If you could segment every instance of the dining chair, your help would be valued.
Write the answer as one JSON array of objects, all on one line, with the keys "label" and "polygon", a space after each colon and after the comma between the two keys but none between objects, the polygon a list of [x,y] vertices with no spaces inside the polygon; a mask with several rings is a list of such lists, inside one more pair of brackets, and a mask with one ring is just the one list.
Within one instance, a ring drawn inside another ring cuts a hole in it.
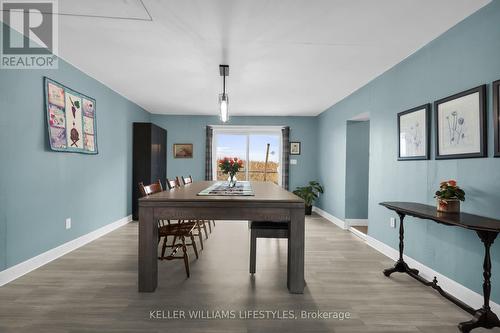
[{"label": "dining chair", "polygon": [[[193,232],[196,226],[196,223],[190,222],[171,224],[164,224],[164,221],[160,220],[158,222],[158,244],[163,236],[163,242],[161,256],[157,259],[165,260],[183,259],[187,276],[188,278],[190,277],[189,260],[187,250],[187,246],[192,246],[197,259],[199,257]],[[164,191],[160,180],[156,182],[149,185],[145,185],[141,182],[139,185],[139,191],[143,197]],[[172,247],[172,252],[167,256],[164,255],[167,247],[167,240],[168,236],[174,237],[174,242],[168,247]],[[185,237],[190,237],[191,243],[186,243]],[[183,253],[181,256],[176,255],[180,248]],[[182,243],[176,243],[176,239],[180,239]]]},{"label": "dining chair", "polygon": [[[205,249],[204,248],[203,239],[201,228],[203,227],[205,231],[206,237],[207,235],[207,231],[205,226],[203,222],[197,220],[195,221],[189,221],[196,223],[196,233],[194,233],[194,236],[198,236],[200,242],[201,250]],[[166,181],[169,190],[173,190],[180,187],[180,182],[178,177],[174,178],[176,179],[171,179],[167,178]],[[185,221],[183,220],[179,220],[178,223],[184,223]]]},{"label": "dining chair", "polygon": [[[190,175],[186,177],[182,176],[181,177],[183,185],[187,185],[193,183],[193,179],[191,175]],[[209,232],[211,233],[212,231],[212,227],[211,222],[215,228],[215,220],[207,220],[203,223],[207,223],[209,228]]]},{"label": "dining chair", "polygon": [[278,222],[256,221],[249,221],[250,237],[250,261],[249,270],[250,274],[254,274],[256,271],[256,254],[257,238],[289,238],[289,227],[288,222]]}]

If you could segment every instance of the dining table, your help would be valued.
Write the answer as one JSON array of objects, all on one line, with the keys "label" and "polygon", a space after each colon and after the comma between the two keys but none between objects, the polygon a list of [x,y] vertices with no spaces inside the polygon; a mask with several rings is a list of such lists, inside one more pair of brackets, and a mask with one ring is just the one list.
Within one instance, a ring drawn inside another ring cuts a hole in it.
[{"label": "dining table", "polygon": [[304,274],[305,218],[305,207],[304,200],[274,183],[268,182],[249,182],[253,195],[201,195],[201,192],[214,185],[216,181],[197,181],[190,184],[144,197],[139,199],[139,240],[138,263],[138,292],[154,292],[158,285],[158,230],[157,221],[162,220],[212,220],[237,221],[246,220],[250,221],[281,222],[288,222],[289,231],[287,258],[287,286],[290,293],[297,294],[303,293],[305,285]]}]

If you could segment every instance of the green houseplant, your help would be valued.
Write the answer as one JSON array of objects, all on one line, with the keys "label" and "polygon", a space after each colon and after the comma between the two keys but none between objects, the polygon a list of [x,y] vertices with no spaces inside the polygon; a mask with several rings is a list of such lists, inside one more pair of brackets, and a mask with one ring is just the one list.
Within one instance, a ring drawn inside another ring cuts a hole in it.
[{"label": "green houseplant", "polygon": [[311,215],[312,210],[312,206],[315,201],[319,196],[320,193],[323,193],[323,187],[316,181],[310,181],[307,186],[298,187],[292,192],[301,198],[305,201],[305,215]]}]

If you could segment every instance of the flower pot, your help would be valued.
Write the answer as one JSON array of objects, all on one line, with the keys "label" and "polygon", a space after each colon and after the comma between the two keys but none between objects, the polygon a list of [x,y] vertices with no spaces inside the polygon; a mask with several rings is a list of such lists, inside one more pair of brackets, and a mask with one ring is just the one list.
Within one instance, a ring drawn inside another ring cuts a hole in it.
[{"label": "flower pot", "polygon": [[312,206],[310,205],[305,205],[305,215],[311,215],[312,213]]},{"label": "flower pot", "polygon": [[459,213],[460,211],[460,200],[456,199],[437,199],[437,209],[439,212],[454,213]]}]

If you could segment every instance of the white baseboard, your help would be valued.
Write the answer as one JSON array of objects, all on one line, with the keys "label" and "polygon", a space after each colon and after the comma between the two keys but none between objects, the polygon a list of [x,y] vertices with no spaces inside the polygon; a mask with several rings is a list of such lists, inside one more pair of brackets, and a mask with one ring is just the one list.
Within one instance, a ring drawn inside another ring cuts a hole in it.
[{"label": "white baseboard", "polygon": [[365,241],[366,241],[366,236],[368,236],[364,233],[356,229],[357,228],[350,227],[348,230],[358,237]]},{"label": "white baseboard", "polygon": [[368,219],[345,219],[345,222],[346,226],[350,227],[355,226],[368,226]]},{"label": "white baseboard", "polygon": [[[419,275],[430,281],[435,277],[438,279],[438,284],[445,291],[474,308],[479,309],[483,303],[483,296],[438,272],[410,257],[404,255],[404,259],[411,268],[419,269]],[[368,235],[358,235],[353,227],[348,229],[364,239],[367,244],[376,250],[390,258],[396,261],[399,257],[399,251]],[[326,219],[344,229],[345,229],[345,222],[334,216],[314,206],[313,210]],[[490,306],[493,312],[500,315],[500,305],[490,300]],[[481,278],[482,274],[478,274],[478,278]]]},{"label": "white baseboard", "polygon": [[110,232],[132,221],[132,215],[123,218],[77,238],[45,252],[0,272],[0,287],[36,269],[70,252],[92,241],[97,239]]},{"label": "white baseboard", "polygon": [[333,223],[342,229],[347,230],[348,228],[346,225],[345,221],[342,220],[334,216],[319,208],[315,206],[313,208],[314,213],[315,212],[329,221]]},{"label": "white baseboard", "polygon": [[[411,268],[419,269],[419,275],[427,280],[431,281],[435,276],[438,281],[438,285],[442,287],[442,289],[474,308],[479,309],[483,303],[483,296],[475,292],[453,280],[445,276],[423,264],[412,258],[404,255],[404,259]],[[366,237],[366,243],[370,246],[393,260],[397,260],[399,257],[399,252],[395,249],[376,239],[368,235]],[[500,305],[494,302],[490,301],[490,308],[496,313],[500,313]],[[483,274],[478,274],[479,279]]]}]

